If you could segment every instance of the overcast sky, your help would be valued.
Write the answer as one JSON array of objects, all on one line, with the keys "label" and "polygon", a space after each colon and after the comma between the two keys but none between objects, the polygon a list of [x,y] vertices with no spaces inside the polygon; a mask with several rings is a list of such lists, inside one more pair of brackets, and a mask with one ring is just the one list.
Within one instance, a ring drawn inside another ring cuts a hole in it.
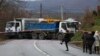
[{"label": "overcast sky", "polygon": [[39,0],[19,0],[22,1],[41,1]]},{"label": "overcast sky", "polygon": [[[38,1],[43,2],[43,6],[46,8],[51,9],[49,8],[53,9],[56,8],[56,7],[61,5],[62,3],[66,9],[84,9],[89,7],[92,8],[96,8],[97,4],[98,4],[98,0],[20,0],[23,1],[32,1],[36,3],[32,3],[32,2],[27,4],[26,8],[27,7],[31,9],[35,9],[33,8],[37,9],[34,7],[37,7],[38,9],[39,5]],[[25,4],[24,3],[24,5],[25,5]]]}]

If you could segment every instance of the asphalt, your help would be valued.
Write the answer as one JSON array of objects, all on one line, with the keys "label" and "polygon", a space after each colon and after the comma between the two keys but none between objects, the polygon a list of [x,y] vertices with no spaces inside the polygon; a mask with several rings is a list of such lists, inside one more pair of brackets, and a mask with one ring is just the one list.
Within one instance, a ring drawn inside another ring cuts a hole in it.
[{"label": "asphalt", "polygon": [[91,55],[87,53],[83,53],[82,50],[83,49],[81,49],[69,44],[69,51],[65,51],[66,49],[64,44],[62,45],[60,45],[60,41],[52,40],[30,40],[24,39],[22,40],[8,40],[0,43],[0,56],[100,56],[100,55],[92,54]]}]

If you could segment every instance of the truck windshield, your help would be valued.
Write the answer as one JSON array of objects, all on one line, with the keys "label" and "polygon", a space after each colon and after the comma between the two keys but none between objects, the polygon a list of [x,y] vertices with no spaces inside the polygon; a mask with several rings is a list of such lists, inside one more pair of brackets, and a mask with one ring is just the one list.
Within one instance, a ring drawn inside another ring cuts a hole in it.
[{"label": "truck windshield", "polygon": [[70,28],[76,28],[76,23],[74,22],[69,22],[71,23],[67,23],[67,27]]},{"label": "truck windshield", "polygon": [[67,28],[66,27],[66,23],[62,23],[62,27],[65,31]]},{"label": "truck windshield", "polygon": [[10,27],[14,26],[14,23],[12,22],[8,23],[7,23],[6,27]]}]

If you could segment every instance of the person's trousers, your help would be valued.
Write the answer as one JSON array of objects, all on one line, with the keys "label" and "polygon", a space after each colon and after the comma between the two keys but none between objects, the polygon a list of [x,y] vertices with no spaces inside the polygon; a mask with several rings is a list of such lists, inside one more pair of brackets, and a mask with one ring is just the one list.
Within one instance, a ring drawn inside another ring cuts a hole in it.
[{"label": "person's trousers", "polygon": [[66,47],[67,51],[69,50],[68,46],[68,42],[65,42]]}]

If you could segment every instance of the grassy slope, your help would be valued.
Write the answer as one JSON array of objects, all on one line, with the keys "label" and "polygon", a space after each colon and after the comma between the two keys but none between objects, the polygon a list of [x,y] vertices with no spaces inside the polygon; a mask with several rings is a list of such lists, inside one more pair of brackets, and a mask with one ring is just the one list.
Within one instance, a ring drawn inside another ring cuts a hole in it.
[{"label": "grassy slope", "polygon": [[[72,42],[71,43],[76,45],[77,46],[82,47],[82,39],[81,38],[82,34],[79,32],[78,31],[72,39]],[[91,30],[98,30],[100,33],[100,17],[96,16],[98,17],[95,17],[95,25],[93,27],[87,28],[86,29],[90,31]]]},{"label": "grassy slope", "polygon": [[100,17],[96,16],[98,17],[95,17],[95,27],[94,25],[93,29],[96,30],[100,31]]},{"label": "grassy slope", "polygon": [[[97,16],[93,18],[95,18],[95,25],[93,27],[87,28],[85,28],[89,31],[92,30],[90,31],[94,30],[98,30],[100,33],[100,17]],[[72,39],[72,41],[81,41],[82,39],[81,38],[82,34],[79,32],[78,31]]]},{"label": "grassy slope", "polygon": [[78,31],[72,39],[72,41],[81,41],[81,36],[83,35],[79,32]]}]

